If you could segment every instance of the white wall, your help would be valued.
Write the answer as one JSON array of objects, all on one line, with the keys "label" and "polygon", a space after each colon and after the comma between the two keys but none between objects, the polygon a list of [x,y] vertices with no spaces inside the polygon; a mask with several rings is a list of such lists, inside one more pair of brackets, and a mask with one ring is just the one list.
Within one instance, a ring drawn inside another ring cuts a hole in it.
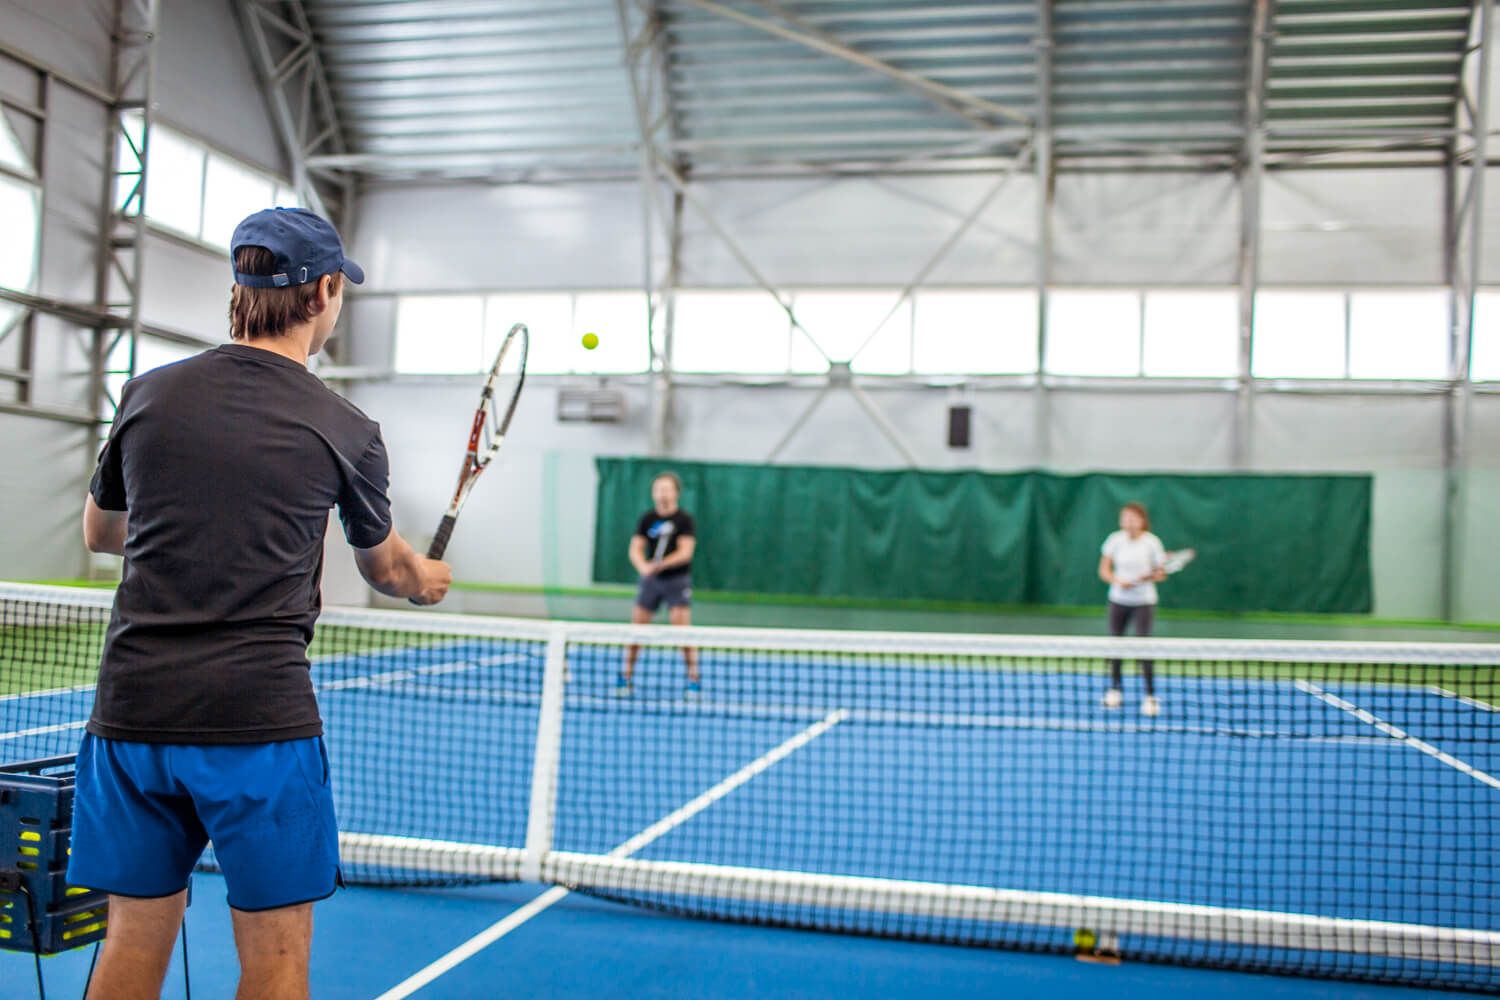
[{"label": "white wall", "polygon": [[[465,506],[448,556],[459,579],[507,584],[586,585],[591,571],[594,499],[593,454],[640,454],[647,434],[647,396],[641,381],[621,386],[627,397],[626,419],[618,424],[560,424],[555,421],[556,397],[562,378],[530,378],[506,443]],[[396,529],[424,552],[452,495],[477,397],[477,379],[433,380],[416,382],[363,384],[353,389],[348,396],[381,425],[391,460],[391,496]],[[330,548],[329,563],[346,557]]]},{"label": "white wall", "polygon": [[[565,186],[447,186],[380,190],[361,199],[355,253],[371,276],[366,291],[452,291],[481,289],[634,288],[642,283],[642,197],[638,183]],[[778,286],[904,285],[918,273],[996,183],[990,176],[715,181],[693,185],[693,194],[715,215],[769,280]],[[1263,283],[1274,285],[1433,285],[1441,282],[1441,170],[1327,170],[1272,173],[1263,187]],[[1234,285],[1240,208],[1238,188],[1232,175],[1156,174],[1063,174],[1058,179],[1053,220],[1054,282],[1061,285]],[[1035,283],[1036,184],[1030,174],[1013,176],[928,280],[929,285],[1030,285]],[[754,281],[690,203],[683,217],[682,285],[692,287],[753,287]],[[1500,221],[1500,188],[1488,203]]]},{"label": "white wall", "polygon": [[157,55],[156,99],[162,119],[268,172],[287,177],[290,170],[264,102],[261,89],[233,7],[233,0],[162,0],[160,40]]},{"label": "white wall", "polygon": [[[576,187],[442,187],[377,193],[363,200],[358,241],[374,290],[351,306],[357,363],[388,365],[395,309],[381,291],[639,287],[641,195],[635,183]],[[869,396],[924,467],[1006,470],[1034,467],[1211,472],[1230,468],[1235,400],[1229,391],[1153,392],[1142,390],[893,388],[870,384]],[[1437,397],[1263,393],[1252,415],[1252,469],[1372,473],[1376,484],[1372,554],[1379,616],[1437,617],[1443,504],[1442,403]],[[989,177],[711,182],[693,188],[774,284],[792,286],[904,285],[994,185]],[[1441,282],[1441,173],[1435,170],[1369,171],[1326,170],[1274,173],[1265,183],[1262,278],[1265,285],[1433,285]],[[1063,175],[1058,182],[1054,220],[1054,278],[1062,285],[1233,285],[1238,242],[1239,191],[1230,175]],[[507,450],[507,472],[475,493],[479,523],[513,525],[456,556],[461,578],[509,583],[583,585],[590,575],[594,454],[645,454],[649,449],[644,388],[631,388],[631,419],[622,426],[558,425],[551,414],[551,388],[534,387]],[[817,392],[812,386],[684,385],[674,395],[670,454],[685,459],[763,462]],[[432,456],[425,444],[430,412],[451,411],[462,425],[474,386],[391,383],[356,387],[354,400],[389,423],[401,524],[425,535],[450,488],[452,455]],[[935,285],[1032,285],[1035,281],[1035,184],[1024,174],[1013,178],[928,281]],[[834,392],[779,455],[789,463],[895,466],[904,459],[848,394]],[[747,287],[754,283],[691,205],[684,216],[683,285],[691,287]],[[945,447],[946,407],[960,398],[974,406],[973,448],[960,452]],[[1466,614],[1500,620],[1489,575],[1473,569]],[[1490,473],[1475,472],[1469,518],[1476,538],[1500,510],[1479,486]],[[1500,417],[1490,452],[1500,456]]]},{"label": "white wall", "polygon": [[640,186],[632,183],[557,186],[448,186],[426,189],[376,191],[359,200],[357,231],[350,242],[350,254],[364,266],[368,279],[362,291],[438,291],[483,288],[634,288],[643,285]]},{"label": "white wall", "polygon": [[112,27],[114,3],[110,0],[0,0],[0,22],[4,27],[4,37],[11,45],[60,70],[100,88],[109,88],[110,31]]},{"label": "white wall", "polygon": [[1262,242],[1261,279],[1264,284],[1323,285],[1442,284],[1443,175],[1439,169],[1395,171],[1349,170],[1273,172],[1266,177],[1262,191]]},{"label": "white wall", "polygon": [[[284,165],[228,0],[164,0],[158,48],[157,104],[160,117],[247,161],[278,172]],[[27,470],[0,493],[0,551],[7,555],[0,577],[70,577],[86,565],[76,523],[96,447],[93,429],[31,417],[0,417],[0,453],[10,468]],[[30,152],[42,152],[43,211],[38,292],[49,297],[93,301],[101,199],[105,187],[107,109],[97,99],[55,82],[48,96],[48,119],[41,130],[12,115]],[[106,89],[113,3],[106,0],[0,0],[0,31],[7,43],[47,64]],[[226,310],[231,279],[223,253],[154,236],[148,238],[142,300],[143,319],[217,340],[227,339]],[[33,402],[50,407],[86,412],[89,400],[85,333],[61,320],[36,318],[36,378]],[[26,106],[42,104],[37,73],[18,61],[0,55],[0,93]]]},{"label": "white wall", "polygon": [[79,517],[94,449],[92,431],[86,427],[0,413],[0,461],[10,472],[0,493],[0,579],[39,579],[75,577],[83,567],[83,553]]},{"label": "white wall", "polygon": [[[1376,614],[1386,618],[1439,618],[1444,477],[1439,458],[1443,410],[1438,398],[1266,396],[1256,399],[1256,471],[1369,473],[1374,480],[1374,518],[1371,542]],[[507,584],[583,586],[591,579],[596,455],[648,453],[647,396],[642,385],[626,386],[629,416],[621,425],[558,424],[553,411],[557,379],[536,379],[529,389],[500,463],[479,487],[461,522],[452,560],[459,579]],[[1233,399],[1229,393],[1137,393],[1049,391],[1054,469],[1213,473],[1228,470]],[[380,383],[357,386],[350,395],[382,423],[391,449],[397,526],[425,545],[450,493],[476,379],[441,384]],[[963,452],[946,448],[946,408],[954,393],[938,388],[870,388],[871,398],[924,467],[1004,471],[1035,467],[1036,392],[1029,390],[972,391],[962,398],[975,407],[972,449]],[[762,386],[685,387],[677,389],[675,458],[762,463],[815,392],[809,388]],[[1476,454],[1488,456],[1471,477],[1464,614],[1472,620],[1500,620],[1493,567],[1480,553],[1500,550],[1500,400],[1485,396],[1476,407],[1486,431],[1475,439]],[[904,460],[846,393],[830,395],[779,457],[783,463],[896,467]]]}]

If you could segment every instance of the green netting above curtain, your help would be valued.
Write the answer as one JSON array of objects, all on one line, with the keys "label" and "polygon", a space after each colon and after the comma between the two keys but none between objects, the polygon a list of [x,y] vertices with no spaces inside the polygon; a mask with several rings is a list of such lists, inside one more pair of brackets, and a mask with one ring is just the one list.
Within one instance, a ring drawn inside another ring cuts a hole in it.
[{"label": "green netting above curtain", "polygon": [[631,458],[599,458],[593,578],[600,582],[635,582],[626,552],[638,518],[649,505],[650,480],[668,468],[684,481],[683,507],[696,517],[699,535],[693,571],[699,589],[835,597],[1049,605],[1100,605],[1107,589],[1097,578],[1100,544],[1116,526],[1120,505],[1134,499],[1149,507],[1153,530],[1169,549],[1194,547],[1199,560],[1162,587],[1162,605],[1194,609],[1362,613],[1371,610],[1372,596],[1369,549],[1372,485],[1369,476],[1088,474],[943,472],[676,462]]}]

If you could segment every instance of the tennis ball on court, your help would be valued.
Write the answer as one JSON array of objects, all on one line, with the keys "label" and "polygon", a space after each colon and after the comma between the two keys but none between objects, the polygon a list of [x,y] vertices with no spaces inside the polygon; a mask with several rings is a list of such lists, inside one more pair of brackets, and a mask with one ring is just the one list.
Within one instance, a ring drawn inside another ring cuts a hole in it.
[{"label": "tennis ball on court", "polygon": [[586,333],[581,340],[584,347],[589,350],[595,349],[599,343],[599,339],[597,335],[593,333]]},{"label": "tennis ball on court", "polygon": [[1080,928],[1075,931],[1073,938],[1075,948],[1080,951],[1087,952],[1093,951],[1097,943],[1097,938],[1095,932],[1086,928]]}]

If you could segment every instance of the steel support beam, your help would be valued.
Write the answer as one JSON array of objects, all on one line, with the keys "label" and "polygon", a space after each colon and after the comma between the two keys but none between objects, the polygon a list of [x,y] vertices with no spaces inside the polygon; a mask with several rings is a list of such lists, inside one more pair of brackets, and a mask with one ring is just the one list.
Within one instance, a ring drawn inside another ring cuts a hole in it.
[{"label": "steel support beam", "polygon": [[1053,0],[1037,0],[1036,55],[1038,102],[1033,149],[1036,187],[1035,249],[1036,255],[1035,279],[1037,295],[1037,360],[1034,414],[1034,452],[1036,465],[1046,467],[1051,459],[1051,402],[1046,383],[1047,349],[1050,289],[1052,284],[1053,238],[1052,224],[1056,182],[1055,141],[1052,104],[1054,35],[1052,14]]},{"label": "steel support beam", "polygon": [[811,26],[772,0],[751,0],[758,6],[776,15],[792,27],[748,15],[711,0],[684,0],[697,7],[755,29],[805,46],[895,80],[906,89],[927,99],[941,108],[980,128],[992,127],[996,119],[1030,124],[1029,116],[1014,108],[998,104],[900,68],[849,47],[827,33]]},{"label": "steel support beam", "polygon": [[1259,281],[1261,218],[1261,190],[1265,172],[1266,126],[1265,104],[1271,34],[1271,0],[1255,0],[1251,15],[1246,76],[1244,121],[1245,133],[1240,168],[1240,189],[1241,205],[1237,268],[1238,308],[1237,386],[1231,460],[1235,468],[1246,469],[1253,465],[1253,409],[1255,386],[1252,370],[1255,298]]},{"label": "steel support beam", "polygon": [[1450,622],[1462,617],[1461,597],[1466,554],[1464,541],[1467,501],[1473,388],[1470,369],[1475,298],[1482,267],[1485,179],[1488,151],[1491,77],[1495,0],[1478,0],[1468,57],[1473,60],[1474,93],[1468,92],[1469,65],[1461,73],[1455,101],[1456,137],[1450,153],[1447,189],[1445,267],[1450,294],[1450,351],[1449,384],[1445,398],[1443,555],[1441,601],[1442,616]]},{"label": "steel support beam", "polygon": [[[111,23],[110,98],[107,109],[95,261],[94,312],[119,318],[117,324],[84,323],[83,343],[88,357],[87,417],[94,427],[112,423],[117,402],[109,393],[107,375],[135,375],[137,347],[142,330],[141,298],[146,228],[147,168],[155,109],[154,92],[160,0],[115,0]],[[109,357],[122,341],[128,346],[124,367],[111,367]],[[91,575],[91,556],[81,552],[81,568],[85,576]],[[52,419],[68,419],[66,410],[42,414]],[[92,470],[94,448],[86,449],[86,470]],[[139,124],[138,131],[126,126],[126,115]]]},{"label": "steel support beam", "polygon": [[[263,94],[291,173],[291,178],[304,206],[326,217],[349,234],[356,192],[353,175],[343,171],[337,158],[350,155],[320,56],[318,43],[301,0],[233,0],[245,39],[262,87]],[[324,179],[327,188],[338,193],[338,201],[330,205],[316,180]],[[316,164],[317,157],[325,157],[323,165]]]},{"label": "steel support beam", "polygon": [[[670,211],[664,206],[657,174],[656,134],[664,125],[670,135],[675,135],[675,118],[670,100],[665,48],[662,44],[663,16],[659,3],[616,1],[616,10],[640,143],[640,165],[643,286],[646,297],[650,370],[647,390],[650,399],[649,448],[652,455],[665,456],[670,452],[673,385],[671,366],[675,317],[675,294],[680,272],[682,196],[674,193]],[[655,234],[659,226],[666,257],[658,276]],[[632,24],[632,8],[640,20],[639,28]]]},{"label": "steel support beam", "polygon": [[[108,111],[95,274],[95,310],[121,318],[113,333],[96,323],[89,338],[91,376],[89,410],[105,422],[112,420],[112,401],[106,389],[107,374],[135,375],[136,346],[141,332],[141,282],[144,270],[147,183],[146,174],[154,113],[154,83],[160,0],[116,0],[114,7],[110,77],[113,98]],[[128,355],[124,369],[108,369],[108,357],[115,345],[123,340],[128,343]],[[139,122],[138,135],[125,125],[126,114]]]},{"label": "steel support beam", "polygon": [[18,305],[32,313],[55,317],[77,326],[93,330],[114,331],[129,330],[134,324],[141,334],[186,346],[212,347],[219,343],[194,334],[142,321],[137,324],[129,317],[91,304],[58,299],[0,287],[0,301]]},{"label": "steel support beam", "polygon": [[656,374],[660,381],[661,393],[653,427],[653,453],[665,456],[672,452],[673,443],[675,384],[672,364],[675,340],[676,292],[680,281],[681,267],[682,227],[684,204],[683,198],[674,192],[671,211],[671,229],[666,274],[657,294],[654,313],[657,319],[654,327],[660,331],[660,359]]}]

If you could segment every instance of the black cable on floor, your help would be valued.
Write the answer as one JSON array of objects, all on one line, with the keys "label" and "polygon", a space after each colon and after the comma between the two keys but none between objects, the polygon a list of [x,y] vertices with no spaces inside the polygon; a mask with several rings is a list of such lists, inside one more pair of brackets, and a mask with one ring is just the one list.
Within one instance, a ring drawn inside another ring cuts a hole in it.
[{"label": "black cable on floor", "polygon": [[27,886],[22,882],[18,888],[26,899],[28,919],[28,929],[31,935],[38,989],[39,1000],[46,1000],[45,988],[41,963],[40,930],[35,917],[33,898]]},{"label": "black cable on floor", "polygon": [[86,1000],[88,992],[96,966],[102,942],[96,942],[85,983],[83,995],[83,1000]]},{"label": "black cable on floor", "polygon": [[181,929],[183,952],[184,982],[186,1000],[191,1000],[191,993],[188,954],[187,925],[184,917]]}]

